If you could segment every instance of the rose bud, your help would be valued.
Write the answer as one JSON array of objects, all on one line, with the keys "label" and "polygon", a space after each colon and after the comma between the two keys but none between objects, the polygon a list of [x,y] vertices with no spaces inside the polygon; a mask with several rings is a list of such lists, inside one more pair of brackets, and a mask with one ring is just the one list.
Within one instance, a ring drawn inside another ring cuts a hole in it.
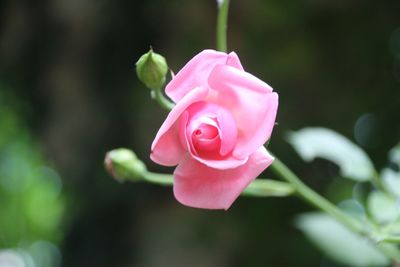
[{"label": "rose bud", "polygon": [[159,54],[156,53],[155,54],[151,48],[148,52],[140,57],[136,64],[136,69],[137,75],[140,81],[144,83],[149,89],[154,90],[158,90],[165,84],[166,77],[168,70],[168,66],[165,58]]},{"label": "rose bud", "polygon": [[121,181],[128,180],[137,181],[141,180],[143,176],[147,170],[145,164],[141,160],[137,158],[136,154],[132,151],[128,149],[122,148],[118,148],[120,149],[115,149],[107,153],[105,159],[104,163],[107,170],[114,178]]}]

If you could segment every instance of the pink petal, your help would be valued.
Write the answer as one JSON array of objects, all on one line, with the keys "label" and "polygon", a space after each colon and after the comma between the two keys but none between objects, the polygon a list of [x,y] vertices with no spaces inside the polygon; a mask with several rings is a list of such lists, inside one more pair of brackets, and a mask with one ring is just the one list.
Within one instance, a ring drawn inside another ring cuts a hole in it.
[{"label": "pink petal", "polygon": [[183,204],[192,207],[210,209],[228,209],[240,194],[260,173],[272,163],[273,158],[266,150],[263,146],[251,155],[245,164],[237,168],[224,170],[214,169],[206,166],[189,157],[186,158],[179,164],[174,173],[174,194],[177,200]]},{"label": "pink petal", "polygon": [[[194,144],[194,140],[193,135],[195,130],[203,124],[210,125],[217,129],[218,125],[212,118],[207,116],[213,114],[208,112],[211,110],[204,110],[204,116],[196,116],[197,112],[193,117],[193,110],[198,110],[200,106],[204,106],[204,102],[197,102],[189,107],[185,112],[189,117],[184,119],[185,121],[182,120],[180,131],[180,136],[184,136],[187,144],[188,150],[193,156],[199,156],[199,152]],[[185,123],[183,128],[182,125],[183,123]]]},{"label": "pink petal", "polygon": [[191,141],[191,140],[187,138],[187,135],[186,128],[189,116],[189,114],[186,109],[182,114],[179,120],[180,120],[179,125],[179,129],[178,129],[180,141],[182,146],[183,146],[186,151],[193,150],[194,150],[192,142],[188,142]]},{"label": "pink petal", "polygon": [[220,109],[218,110],[217,119],[220,129],[220,135],[221,143],[220,154],[223,156],[227,155],[235,147],[237,136],[237,126],[233,117],[231,113],[228,111],[224,109]]},{"label": "pink petal", "polygon": [[221,65],[217,65],[210,74],[209,80],[209,84],[213,92],[211,100],[231,111],[235,119],[238,130],[236,145],[233,151],[233,156],[237,158],[244,158],[261,146],[268,140],[270,136],[275,123],[278,104],[278,95],[272,92],[272,88],[262,81],[251,74],[229,66]]},{"label": "pink petal", "polygon": [[201,124],[192,134],[191,138],[192,138],[194,146],[196,149],[196,151],[200,152],[212,153],[219,149],[221,142],[219,136],[219,131],[216,127],[209,124]]},{"label": "pink petal", "polygon": [[[210,167],[220,169],[235,168],[247,162],[248,156],[237,158],[228,153],[234,148],[237,134],[236,125],[232,116],[229,111],[218,105],[207,102],[199,102],[190,106],[187,110],[189,114],[189,119],[184,121],[189,124],[189,129],[184,129],[186,132],[187,147],[193,158],[202,163]],[[221,141],[221,147],[219,151],[215,151],[216,153],[211,154],[211,153],[206,156],[199,154],[196,150],[192,142],[192,132],[202,123],[210,124],[216,127],[219,125],[219,133]],[[216,117],[218,123],[214,121],[211,117]],[[181,125],[181,131],[183,129]]]},{"label": "pink petal", "polygon": [[230,54],[229,52],[228,58],[226,64],[227,65],[234,67],[242,71],[244,70],[239,59],[239,58],[235,52],[231,52]]},{"label": "pink petal", "polygon": [[219,130],[219,133],[221,141],[221,146],[219,152],[221,156],[226,156],[232,150],[235,145],[237,134],[237,130],[235,121],[230,111],[221,106],[208,102],[199,102],[189,107],[188,111],[190,114],[189,120],[191,129],[196,129],[199,125],[203,123],[212,125]]},{"label": "pink petal", "polygon": [[241,65],[240,61],[236,54],[233,52],[228,55],[226,53],[220,52],[213,50],[204,50],[191,59],[176,75],[169,83],[166,87],[166,94],[176,103],[180,101],[186,94],[195,88],[201,86],[206,86],[207,84],[208,77],[213,68],[218,64],[226,64],[239,69],[243,69]]},{"label": "pink petal", "polygon": [[224,157],[206,158],[192,153],[192,157],[199,162],[211,168],[223,170],[236,168],[246,163],[248,159],[248,157],[242,158],[237,158],[231,155],[228,155]]},{"label": "pink petal", "polygon": [[173,166],[178,164],[186,152],[185,148],[182,145],[179,136],[179,121],[178,119],[188,106],[195,102],[203,100],[208,94],[208,89],[204,87],[196,88],[187,94],[171,111],[168,115],[166,119],[159,130],[152,144],[150,158],[155,162],[161,165],[169,166]]}]

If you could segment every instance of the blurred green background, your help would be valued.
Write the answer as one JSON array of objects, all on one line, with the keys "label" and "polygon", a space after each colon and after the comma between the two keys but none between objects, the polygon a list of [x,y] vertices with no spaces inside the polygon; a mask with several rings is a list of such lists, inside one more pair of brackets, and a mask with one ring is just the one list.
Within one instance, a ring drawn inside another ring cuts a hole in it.
[{"label": "blurred green background", "polygon": [[[144,266],[148,267],[187,266],[199,267],[272,266],[341,266],[324,257],[294,226],[294,215],[313,209],[296,198],[280,199],[262,199],[240,198],[228,212],[199,210],[184,207],[174,200],[171,189],[145,184],[121,184],[110,178],[103,168],[103,157],[108,150],[121,146],[132,148],[151,170],[169,172],[173,170],[154,165],[148,158],[151,143],[166,114],[149,96],[149,90],[140,84],[135,75],[134,62],[151,46],[166,57],[172,70],[176,73],[193,55],[206,48],[215,48],[216,0],[150,0],[146,1],[66,0],[40,1],[2,0],[0,6],[0,266],[75,267]],[[311,186],[337,203],[349,195],[350,182],[335,179],[338,167],[320,159],[310,164],[303,163],[285,140],[285,133],[310,125],[332,128],[356,142],[365,149],[380,170],[387,162],[387,151],[400,140],[400,1],[322,0],[286,1],[272,0],[232,0],[229,20],[228,47],[240,56],[245,69],[269,83],[280,95],[279,113],[270,148]],[[274,177],[267,169],[263,176]]]}]

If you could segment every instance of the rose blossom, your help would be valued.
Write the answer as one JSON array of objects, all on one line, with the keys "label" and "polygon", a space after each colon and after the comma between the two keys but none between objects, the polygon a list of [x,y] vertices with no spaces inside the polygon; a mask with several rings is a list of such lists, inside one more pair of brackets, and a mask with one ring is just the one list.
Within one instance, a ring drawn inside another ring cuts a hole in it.
[{"label": "rose blossom", "polygon": [[192,207],[212,209],[228,209],[241,192],[266,168],[272,163],[273,158],[266,150],[263,145],[270,137],[275,121],[278,104],[278,96],[269,85],[244,70],[237,55],[233,51],[229,54],[212,50],[204,50],[188,62],[169,83],[166,87],[166,93],[176,104],[169,114],[159,130],[152,144],[151,159],[160,165],[171,166],[178,165],[173,174],[174,178],[173,191],[177,200],[183,204]]}]

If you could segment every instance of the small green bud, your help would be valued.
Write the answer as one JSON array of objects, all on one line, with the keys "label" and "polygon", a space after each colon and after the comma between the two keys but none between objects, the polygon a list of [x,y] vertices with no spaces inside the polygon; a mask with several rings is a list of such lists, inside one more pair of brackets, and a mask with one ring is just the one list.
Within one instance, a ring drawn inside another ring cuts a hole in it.
[{"label": "small green bud", "polygon": [[152,52],[154,51],[150,48],[149,52],[141,56],[136,63],[136,69],[137,75],[140,81],[144,83],[149,89],[155,90],[159,90],[164,85],[166,78],[167,73],[169,69],[165,58],[159,54]]},{"label": "small green bud", "polygon": [[147,170],[145,164],[141,160],[137,158],[136,154],[132,151],[128,149],[122,148],[118,148],[120,149],[115,149],[107,153],[105,159],[104,163],[107,170],[115,179],[123,181],[128,180],[136,181],[141,180],[143,176]]}]

